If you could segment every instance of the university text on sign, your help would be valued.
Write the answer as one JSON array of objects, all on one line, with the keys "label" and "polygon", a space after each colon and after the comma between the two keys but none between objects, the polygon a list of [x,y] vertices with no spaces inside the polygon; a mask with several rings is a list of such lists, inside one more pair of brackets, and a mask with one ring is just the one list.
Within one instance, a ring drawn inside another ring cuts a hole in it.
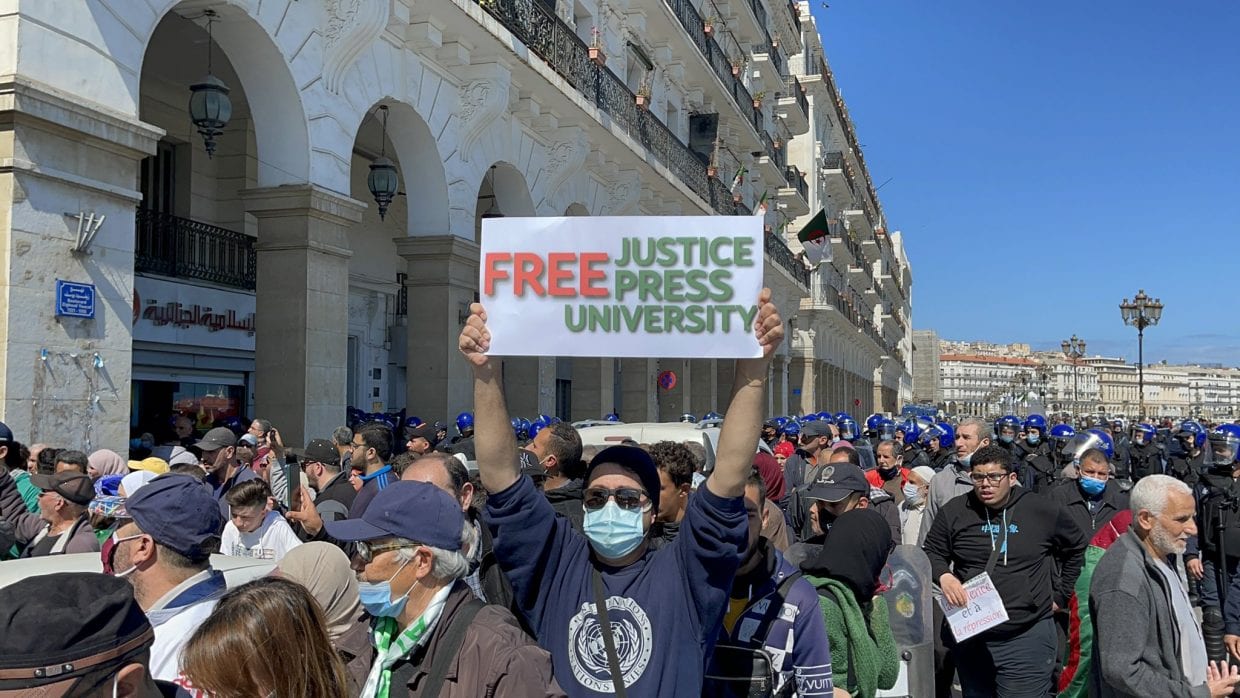
[{"label": "university text on sign", "polygon": [[751,329],[757,313],[755,302],[762,283],[761,220],[754,217],[710,217],[595,217],[486,219],[483,223],[480,284],[493,338],[491,352],[498,355],[524,355],[735,358],[759,356],[761,351]]}]

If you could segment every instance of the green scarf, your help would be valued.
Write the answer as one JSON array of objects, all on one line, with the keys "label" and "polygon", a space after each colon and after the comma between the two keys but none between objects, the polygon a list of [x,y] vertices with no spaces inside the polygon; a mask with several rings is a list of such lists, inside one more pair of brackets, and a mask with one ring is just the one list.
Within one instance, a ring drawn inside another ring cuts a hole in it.
[{"label": "green scarf", "polygon": [[806,579],[816,588],[831,591],[828,595],[819,594],[818,600],[827,628],[831,647],[833,679],[835,685],[848,691],[852,697],[872,698],[879,688],[891,688],[897,680],[899,671],[899,652],[891,633],[885,600],[877,595],[864,611],[847,585],[833,579],[805,575]]},{"label": "green scarf", "polygon": [[393,667],[401,658],[410,656],[413,652],[426,642],[439,619],[453,586],[450,584],[438,591],[432,598],[426,610],[404,631],[399,631],[398,621],[390,617],[373,618],[371,634],[372,643],[376,650],[375,660],[361,693],[362,698],[388,698]]}]

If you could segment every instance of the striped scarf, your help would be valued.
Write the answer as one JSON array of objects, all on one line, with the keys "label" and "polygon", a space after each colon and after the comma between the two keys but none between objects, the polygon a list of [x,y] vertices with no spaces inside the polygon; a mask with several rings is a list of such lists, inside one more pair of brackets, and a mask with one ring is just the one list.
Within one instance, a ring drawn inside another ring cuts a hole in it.
[{"label": "striped scarf", "polygon": [[388,698],[393,666],[401,659],[411,655],[427,642],[438,621],[453,586],[449,584],[435,593],[425,611],[405,630],[399,631],[398,620],[388,617],[374,618],[371,634],[372,643],[376,649],[376,657],[361,693],[361,698]]}]

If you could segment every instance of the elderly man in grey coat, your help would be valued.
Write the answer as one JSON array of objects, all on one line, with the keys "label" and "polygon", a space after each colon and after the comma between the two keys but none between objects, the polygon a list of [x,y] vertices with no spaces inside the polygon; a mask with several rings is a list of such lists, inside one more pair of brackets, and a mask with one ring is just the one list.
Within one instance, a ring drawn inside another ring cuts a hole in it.
[{"label": "elderly man in grey coat", "polygon": [[1140,480],[1131,492],[1132,529],[1118,538],[1098,562],[1090,584],[1089,605],[1094,631],[1091,695],[1106,698],[1136,697],[1197,698],[1230,696],[1240,680],[1238,668],[1208,661],[1205,645],[1184,585],[1174,565],[1173,556],[1184,552],[1188,538],[1196,534],[1194,498],[1188,485],[1167,475],[1150,475]]}]

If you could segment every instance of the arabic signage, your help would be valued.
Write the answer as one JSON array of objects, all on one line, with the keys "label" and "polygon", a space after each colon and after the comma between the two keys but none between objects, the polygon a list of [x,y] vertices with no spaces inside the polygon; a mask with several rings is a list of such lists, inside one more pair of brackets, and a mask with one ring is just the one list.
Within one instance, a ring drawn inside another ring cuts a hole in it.
[{"label": "arabic signage", "polygon": [[55,314],[59,317],[69,317],[91,319],[95,318],[96,287],[92,284],[71,282],[62,280],[56,280],[56,297]]},{"label": "arabic signage", "polygon": [[581,356],[730,358],[762,356],[753,328],[763,276],[762,219],[755,216],[644,216],[640,217],[576,217],[498,218],[483,220],[480,271],[481,303],[486,307],[491,338],[490,354],[501,356]]},{"label": "arabic signage", "polygon": [[134,340],[210,348],[220,348],[253,351],[255,347],[255,320],[256,304],[255,295],[134,276],[134,301],[133,336]]}]

